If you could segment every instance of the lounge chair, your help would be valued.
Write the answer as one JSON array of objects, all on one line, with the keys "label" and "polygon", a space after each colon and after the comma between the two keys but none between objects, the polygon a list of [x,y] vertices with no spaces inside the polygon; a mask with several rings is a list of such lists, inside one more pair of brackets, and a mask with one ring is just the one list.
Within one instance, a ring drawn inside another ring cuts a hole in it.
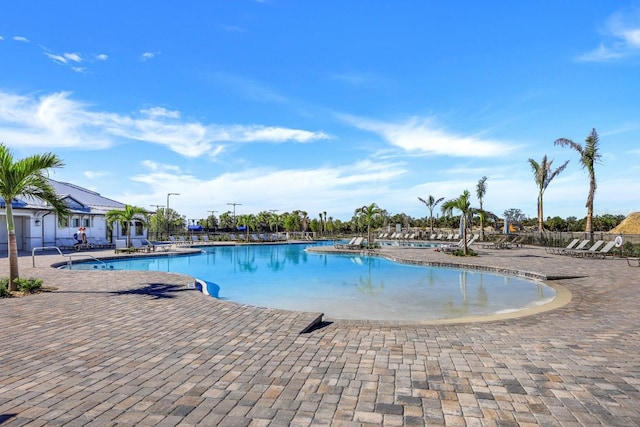
[{"label": "lounge chair", "polygon": [[354,244],[354,243],[358,237],[356,236],[357,237],[353,237],[348,243],[344,244],[334,244],[334,247],[338,249],[345,249]]},{"label": "lounge chair", "polygon": [[557,254],[558,251],[567,250],[573,249],[578,243],[580,241],[578,238],[574,238],[567,246],[563,248],[553,247],[545,247],[545,252],[553,254]]},{"label": "lounge chair", "polygon": [[574,257],[581,257],[588,256],[596,251],[604,244],[604,240],[598,240],[588,249],[584,250],[583,248],[582,250],[576,249],[568,251],[568,254]]},{"label": "lounge chair", "polygon": [[197,235],[191,235],[191,241],[194,243],[199,243],[200,241]]},{"label": "lounge chair", "polygon": [[570,255],[571,251],[575,251],[575,250],[579,251],[584,250],[586,246],[590,243],[590,239],[585,239],[587,240],[582,240],[579,244],[572,249],[561,248],[552,253],[559,255]]},{"label": "lounge chair", "polygon": [[523,245],[524,240],[526,240],[526,236],[516,236],[513,240],[509,241],[506,241],[504,244],[505,247],[511,249],[509,248],[518,247],[522,247]]},{"label": "lounge chair", "polygon": [[363,241],[366,239],[363,237],[357,237],[353,242],[347,245],[347,248],[350,249],[358,249],[362,247]]},{"label": "lounge chair", "polygon": [[[461,239],[460,241],[454,244],[448,244],[440,246],[440,250],[444,252],[453,252],[457,250],[461,250],[464,249],[464,239]],[[477,235],[473,235],[472,237],[467,240],[467,244],[466,245],[468,249],[479,237],[478,235]]]},{"label": "lounge chair", "polygon": [[135,252],[147,252],[151,251],[152,247],[143,243],[142,239],[131,239],[131,246]]},{"label": "lounge chair", "polygon": [[627,257],[626,259],[629,266],[635,266],[640,267],[640,258],[634,257]]},{"label": "lounge chair", "polygon": [[179,237],[181,238],[177,239],[173,236],[169,236],[169,242],[177,246],[178,246],[186,244],[185,238],[181,236]]},{"label": "lounge chair", "polygon": [[587,251],[584,255],[588,257],[599,258],[603,258],[604,260],[607,256],[611,256],[613,258],[614,253],[611,253],[611,251],[615,245],[617,243],[614,241],[610,241],[606,243],[606,244],[603,248],[592,253],[588,252]]},{"label": "lounge chair", "polygon": [[480,245],[481,248],[490,249],[502,249],[504,248],[504,244],[507,240],[507,236],[500,236],[502,237],[498,237],[496,241],[484,243]]}]

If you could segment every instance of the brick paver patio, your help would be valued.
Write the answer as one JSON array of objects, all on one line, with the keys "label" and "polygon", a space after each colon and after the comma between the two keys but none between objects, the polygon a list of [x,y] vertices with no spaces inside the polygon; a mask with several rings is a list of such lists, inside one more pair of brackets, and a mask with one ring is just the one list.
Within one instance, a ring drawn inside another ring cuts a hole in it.
[{"label": "brick paver patio", "polygon": [[[326,321],[322,328],[300,333],[320,315],[243,306],[207,297],[185,286],[194,279],[180,275],[152,272],[95,271],[61,271],[48,266],[63,259],[58,255],[37,255],[35,269],[30,255],[21,257],[21,277],[38,277],[58,290],[27,297],[0,300],[0,425],[137,426],[316,426],[436,425],[459,426],[640,426],[640,270],[619,259],[589,260],[547,254],[537,247],[507,250],[481,250],[481,256],[463,259],[425,249],[384,249],[388,256],[414,261],[457,262],[546,275],[571,292],[572,300],[563,307],[521,318],[458,324],[416,324]],[[8,276],[7,256],[0,261],[0,276]]]}]

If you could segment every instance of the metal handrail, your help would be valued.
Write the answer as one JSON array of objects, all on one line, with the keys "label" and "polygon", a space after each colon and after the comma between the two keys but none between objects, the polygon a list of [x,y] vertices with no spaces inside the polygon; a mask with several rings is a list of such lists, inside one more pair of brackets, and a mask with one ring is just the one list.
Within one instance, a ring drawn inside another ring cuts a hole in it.
[{"label": "metal handrail", "polygon": [[67,263],[70,268],[72,265],[72,257],[88,257],[98,262],[103,264],[106,269],[107,264],[103,261],[89,254],[84,253],[80,254],[63,254],[59,247],[55,246],[45,246],[43,247],[36,247],[32,249],[32,267],[35,268],[35,254],[36,250],[42,250],[53,249],[57,250],[60,255],[68,258]]}]

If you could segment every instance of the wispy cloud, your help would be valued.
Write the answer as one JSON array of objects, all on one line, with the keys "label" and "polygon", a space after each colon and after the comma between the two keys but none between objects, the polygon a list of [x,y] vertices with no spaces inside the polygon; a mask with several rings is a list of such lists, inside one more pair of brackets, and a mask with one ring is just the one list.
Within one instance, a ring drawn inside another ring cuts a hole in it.
[{"label": "wispy cloud", "polygon": [[147,61],[156,57],[156,56],[160,54],[160,52],[145,52],[141,54],[140,59],[143,62]]},{"label": "wispy cloud", "polygon": [[281,127],[271,127],[259,125],[230,125],[210,124],[182,119],[180,113],[160,107],[149,108],[132,115],[127,115],[109,112],[98,112],[90,110],[87,105],[72,99],[70,93],[60,92],[37,97],[0,92],[0,132],[8,145],[40,147],[71,147],[99,149],[106,148],[124,140],[131,140],[161,145],[186,157],[215,156],[223,152],[228,145],[239,143],[277,143],[288,142],[303,143],[330,138],[326,133]]},{"label": "wispy cloud", "polygon": [[15,36],[14,35],[13,40],[16,41],[27,43],[30,43],[30,40],[28,38],[21,36]]},{"label": "wispy cloud", "polygon": [[443,155],[459,157],[489,157],[504,156],[517,149],[516,146],[472,135],[459,135],[449,131],[438,125],[434,118],[412,118],[402,123],[390,123],[342,115],[342,119],[360,129],[376,133],[390,144],[407,152],[412,153],[434,155]]},{"label": "wispy cloud", "polygon": [[[300,201],[305,200],[303,208],[309,210],[310,215],[323,211],[344,213],[345,207],[361,206],[375,201],[384,202],[381,198],[383,194],[391,194],[393,191],[385,191],[406,172],[401,163],[376,163],[364,160],[342,166],[299,169],[287,169],[253,168],[238,172],[226,173],[210,178],[201,177],[186,173],[172,172],[165,167],[140,173],[132,178],[134,182],[146,184],[150,190],[144,195],[128,195],[122,198],[141,206],[145,206],[163,199],[169,191],[179,192],[181,196],[176,201],[176,205],[182,200],[188,200],[190,211],[195,213],[204,212],[212,208],[210,199],[201,197],[205,194],[215,194],[218,201],[225,201],[237,200],[238,195],[242,195],[242,207],[238,207],[238,212],[257,212],[268,207],[276,207],[284,211],[301,208]],[[309,188],[314,188],[314,197],[309,198]],[[317,186],[317,182],[322,182],[322,186]],[[283,193],[282,188],[288,189]]]},{"label": "wispy cloud", "polygon": [[606,21],[602,32],[605,39],[597,48],[578,57],[578,61],[593,62],[601,62],[614,60],[640,54],[640,8],[630,8],[613,13]]}]

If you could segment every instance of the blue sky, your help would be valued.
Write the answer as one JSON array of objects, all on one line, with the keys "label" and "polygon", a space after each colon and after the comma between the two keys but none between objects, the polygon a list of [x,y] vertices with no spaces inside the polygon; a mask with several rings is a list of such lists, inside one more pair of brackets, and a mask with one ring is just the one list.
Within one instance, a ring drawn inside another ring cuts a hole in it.
[{"label": "blue sky", "polygon": [[55,180],[77,183],[116,200],[154,210],[153,205],[165,205],[171,191],[170,207],[190,219],[204,218],[211,212],[233,210],[227,203],[238,203],[236,214],[303,209],[313,218],[323,211],[334,218],[349,219],[356,208],[374,202],[389,212],[421,217],[429,213],[416,197],[455,198],[468,188],[476,207],[475,186],[483,175],[488,177],[484,208],[499,214],[514,207],[535,218],[537,190],[528,161],[548,155],[556,167],[570,159],[567,169],[552,182],[545,193],[545,216],[584,217],[589,183],[574,151],[552,144],[560,136],[582,144],[593,127],[599,132],[602,163],[596,166],[595,214],[627,214],[640,208],[640,3],[623,1],[506,2],[490,1],[303,1],[283,0],[86,2],[88,1],[5,1],[0,8],[0,140],[20,157],[52,150],[67,164],[51,175]]}]

